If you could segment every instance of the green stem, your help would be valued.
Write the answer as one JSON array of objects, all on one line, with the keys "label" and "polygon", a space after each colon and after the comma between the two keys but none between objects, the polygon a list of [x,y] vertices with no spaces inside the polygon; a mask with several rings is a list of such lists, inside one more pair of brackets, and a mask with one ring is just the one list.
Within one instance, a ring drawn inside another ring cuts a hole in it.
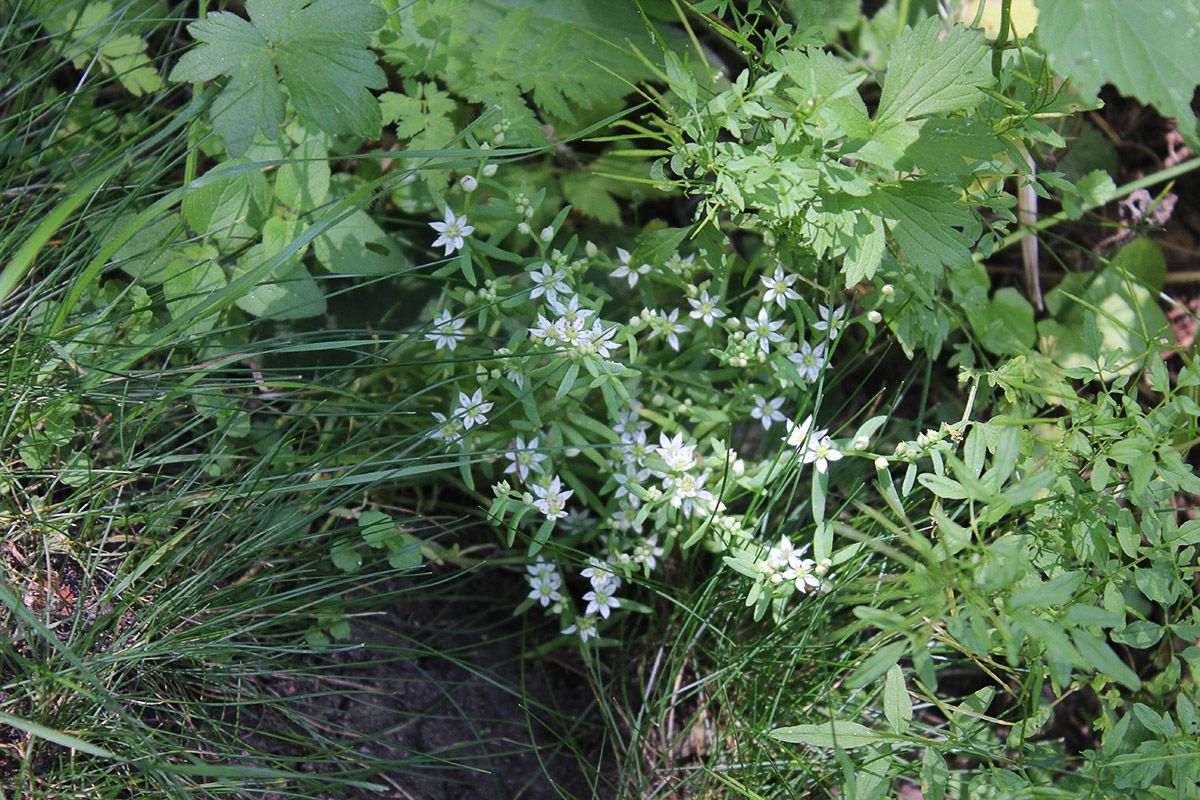
[{"label": "green stem", "polygon": [[996,40],[993,45],[992,68],[994,77],[999,78],[1002,66],[1003,53],[1008,41],[1008,37],[1011,26],[1011,0],[1003,0],[1001,12],[1000,28]]},{"label": "green stem", "polygon": [[[190,183],[196,176],[198,165],[201,119],[196,118],[188,128],[188,135],[187,154],[185,162],[184,184]],[[197,12],[197,19],[201,20],[205,18],[207,11],[208,0],[200,0]],[[203,83],[197,83],[193,85],[194,96],[203,92]]]},{"label": "green stem", "polygon": [[897,16],[897,26],[894,38],[898,37],[903,31],[908,20],[910,9],[910,0],[899,0]]},{"label": "green stem", "polygon": [[[1174,179],[1200,168],[1200,157],[1195,157],[1182,163],[1131,182],[1121,187],[1110,197],[1104,200],[1085,204],[1081,210],[1085,213],[1114,200],[1119,199],[1141,189],[1147,188],[1156,184]],[[1028,236],[1040,232],[1069,219],[1067,212],[1063,211],[1011,233],[1000,242],[995,253],[1019,242]],[[976,252],[974,259],[976,263],[982,262],[984,257]]]}]

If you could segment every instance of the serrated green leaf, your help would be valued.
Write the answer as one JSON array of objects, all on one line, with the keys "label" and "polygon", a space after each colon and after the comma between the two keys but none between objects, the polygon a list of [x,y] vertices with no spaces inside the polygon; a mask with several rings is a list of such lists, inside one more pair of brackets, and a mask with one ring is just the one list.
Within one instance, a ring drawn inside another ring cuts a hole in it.
[{"label": "serrated green leaf", "polygon": [[862,96],[853,88],[865,78],[865,73],[849,76],[845,61],[821,50],[814,49],[806,51],[792,50],[781,51],[777,65],[796,86],[785,91],[798,103],[815,100],[808,122],[818,129],[826,140],[845,137],[866,139],[871,133],[870,118]]},{"label": "serrated green leaf", "polygon": [[982,121],[964,118],[931,117],[920,122],[915,138],[905,147],[894,165],[896,169],[905,172],[923,172],[931,174],[960,175],[969,171],[972,165],[982,162],[986,164],[1001,150],[1001,143],[995,131]]},{"label": "serrated green leaf", "polygon": [[384,15],[375,3],[363,0],[247,0],[248,21],[228,12],[210,12],[206,18],[187,27],[200,45],[183,56],[170,75],[172,81],[201,82],[228,75],[229,80],[209,111],[216,131],[225,138],[227,151],[234,156],[244,154],[258,129],[272,141],[276,139],[286,110],[280,84],[285,87],[300,116],[331,135],[352,134],[377,138],[381,125],[379,104],[367,89],[384,87],[385,77],[368,48],[371,33],[384,23]]},{"label": "serrated green leaf", "polygon": [[843,265],[845,287],[850,287],[873,278],[882,263],[886,247],[886,232],[883,218],[864,209],[854,222],[854,235],[844,242],[846,250]]},{"label": "serrated green leaf", "polygon": [[142,37],[150,33],[152,25],[138,22],[136,7],[125,6],[118,10],[108,0],[91,0],[84,4],[65,4],[56,0],[39,0],[29,5],[40,24],[55,35],[69,35],[70,43],[63,49],[62,56],[80,69],[91,69],[97,62],[107,74],[117,78],[130,93],[139,96],[162,89],[163,82],[147,52],[147,45]]},{"label": "serrated green leaf", "polygon": [[926,18],[913,29],[907,29],[897,40],[893,48],[876,118],[876,124],[881,125],[933,114],[947,114],[971,107],[984,96],[979,87],[991,85],[994,79],[990,70],[989,55],[982,32],[955,25],[947,32],[940,17],[935,15]]},{"label": "serrated green leaf", "polygon": [[970,265],[970,248],[978,237],[978,223],[972,215],[969,205],[962,202],[956,193],[945,186],[935,184],[927,180],[907,180],[883,188],[873,194],[871,199],[882,214],[909,262],[920,271],[939,276],[944,268],[958,268]]},{"label": "serrated green leaf", "polygon": [[1056,71],[1070,78],[1082,95],[1095,97],[1101,86],[1109,82],[1122,92],[1157,108],[1165,117],[1177,119],[1180,132],[1192,147],[1200,145],[1196,117],[1189,106],[1200,78],[1200,5],[1176,0],[1038,0],[1039,15],[1037,37]]},{"label": "serrated green leaf", "polygon": [[665,228],[663,229],[646,231],[637,235],[636,240],[638,244],[632,256],[632,263],[646,263],[654,267],[662,265],[675,253],[682,242],[686,240],[690,232],[689,228]]},{"label": "serrated green leaf", "polygon": [[388,37],[381,37],[385,60],[398,64],[405,75],[436,76],[449,91],[468,100],[500,105],[509,121],[524,118],[535,124],[525,102],[528,97],[541,110],[570,121],[575,109],[619,99],[638,82],[653,77],[653,71],[635,54],[634,49],[660,68],[664,50],[686,51],[687,43],[681,32],[671,26],[659,26],[651,33],[635,0],[560,0],[532,3],[527,0],[425,0],[418,4],[404,4],[388,18]]},{"label": "serrated green leaf", "polygon": [[778,728],[769,732],[770,737],[780,741],[818,747],[850,749],[867,746],[877,743],[884,738],[878,733],[860,724],[847,721],[834,720],[829,723],[820,725],[801,725]]},{"label": "serrated green leaf", "polygon": [[819,30],[821,34],[819,45],[836,40],[840,33],[853,29],[859,25],[862,12],[862,6],[860,0],[788,0],[787,5],[796,19],[797,25],[802,29],[807,25]]},{"label": "serrated green leaf", "polygon": [[1098,169],[1082,177],[1073,191],[1063,192],[1063,199],[1064,207],[1070,219],[1080,219],[1086,209],[1102,205],[1114,197],[1116,193],[1116,187],[1111,176],[1107,172]]},{"label": "serrated green leaf", "polygon": [[571,171],[563,174],[560,181],[564,197],[573,209],[608,224],[619,224],[621,219],[621,209],[606,188],[589,173],[584,171]]},{"label": "serrated green leaf", "polygon": [[853,157],[889,170],[895,169],[897,164],[917,141],[920,135],[920,124],[902,120],[876,126],[871,138],[862,144],[858,150],[848,154]]}]

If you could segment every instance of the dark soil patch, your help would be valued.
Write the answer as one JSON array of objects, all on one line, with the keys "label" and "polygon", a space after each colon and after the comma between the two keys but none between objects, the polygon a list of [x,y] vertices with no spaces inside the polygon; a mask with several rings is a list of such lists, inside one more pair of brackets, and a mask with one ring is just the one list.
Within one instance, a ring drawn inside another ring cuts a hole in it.
[{"label": "dark soil patch", "polygon": [[[260,710],[255,733],[244,740],[253,750],[299,760],[292,768],[301,771],[318,769],[303,760],[313,743],[288,731],[300,719],[309,733],[345,748],[344,770],[361,754],[363,765],[402,762],[365,779],[390,788],[382,792],[359,790],[328,796],[415,800],[541,800],[594,797],[586,755],[576,758],[573,747],[585,754],[600,743],[600,722],[576,654],[565,649],[546,659],[527,658],[527,648],[542,644],[556,633],[552,630],[527,630],[524,620],[512,616],[513,592],[524,584],[514,575],[484,571],[454,578],[452,591],[414,592],[382,614],[352,621],[349,642],[363,642],[359,648],[303,659],[304,674],[273,677],[263,689],[287,703],[269,703]],[[406,587],[384,584],[382,592]]]}]

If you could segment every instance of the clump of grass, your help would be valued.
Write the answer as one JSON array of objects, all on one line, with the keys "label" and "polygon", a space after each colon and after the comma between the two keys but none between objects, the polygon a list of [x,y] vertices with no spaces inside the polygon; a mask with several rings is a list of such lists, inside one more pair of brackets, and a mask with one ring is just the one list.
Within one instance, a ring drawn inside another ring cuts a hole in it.
[{"label": "clump of grass", "polygon": [[[199,151],[183,132],[199,105],[164,87],[134,98],[97,64],[79,71],[61,61],[70,35],[48,33],[28,8],[8,18],[0,37],[0,58],[16,65],[0,101],[9,110],[0,133],[9,212],[0,217],[0,261],[7,292],[0,330],[5,386],[0,437],[6,457],[0,511],[5,533],[0,568],[0,797],[314,797],[367,795],[431,775],[489,769],[487,718],[456,705],[459,688],[478,683],[521,697],[520,673],[502,680],[486,662],[455,654],[456,644],[385,621],[407,604],[455,606],[466,592],[411,561],[399,567],[364,542],[358,516],[423,466],[411,433],[380,439],[383,421],[408,409],[386,391],[360,391],[365,365],[377,363],[377,330],[278,330],[211,308],[212,324],[162,328],[152,312],[164,299],[141,290],[112,269],[105,246],[122,216],[150,205],[177,187]],[[389,726],[378,728],[370,699],[400,690],[386,679],[390,666],[424,661],[455,668],[458,682],[440,686],[438,671],[417,675],[441,697],[432,707],[393,706]],[[445,748],[404,752],[395,743],[403,724],[431,717],[461,721],[475,733]],[[165,17],[140,28],[161,74],[185,7],[157,5]],[[454,554],[437,546],[442,531],[417,510],[397,513],[431,559]],[[362,566],[337,565],[331,553],[346,542],[362,549]],[[354,696],[357,709],[332,725],[322,708]],[[457,622],[483,637],[499,623],[491,616]],[[147,4],[127,1],[110,18],[138,17]],[[530,752],[533,738],[503,747],[511,756]]]}]

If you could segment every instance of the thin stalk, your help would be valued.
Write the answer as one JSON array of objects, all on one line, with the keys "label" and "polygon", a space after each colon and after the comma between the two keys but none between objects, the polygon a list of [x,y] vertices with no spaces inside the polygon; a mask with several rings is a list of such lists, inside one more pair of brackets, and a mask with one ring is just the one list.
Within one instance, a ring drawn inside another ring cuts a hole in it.
[{"label": "thin stalk", "polygon": [[[1083,213],[1091,211],[1112,201],[1129,195],[1136,191],[1167,181],[1172,180],[1200,168],[1200,157],[1195,157],[1182,163],[1131,182],[1121,187],[1110,197],[1103,201],[1090,202],[1083,205]],[[1054,215],[1045,218],[1033,224],[1025,226],[1004,238],[996,248],[997,252],[1019,242],[1028,236],[1045,230],[1070,219],[1066,211],[1062,211]],[[980,263],[985,259],[982,254],[976,253],[973,258],[976,263]]]}]

